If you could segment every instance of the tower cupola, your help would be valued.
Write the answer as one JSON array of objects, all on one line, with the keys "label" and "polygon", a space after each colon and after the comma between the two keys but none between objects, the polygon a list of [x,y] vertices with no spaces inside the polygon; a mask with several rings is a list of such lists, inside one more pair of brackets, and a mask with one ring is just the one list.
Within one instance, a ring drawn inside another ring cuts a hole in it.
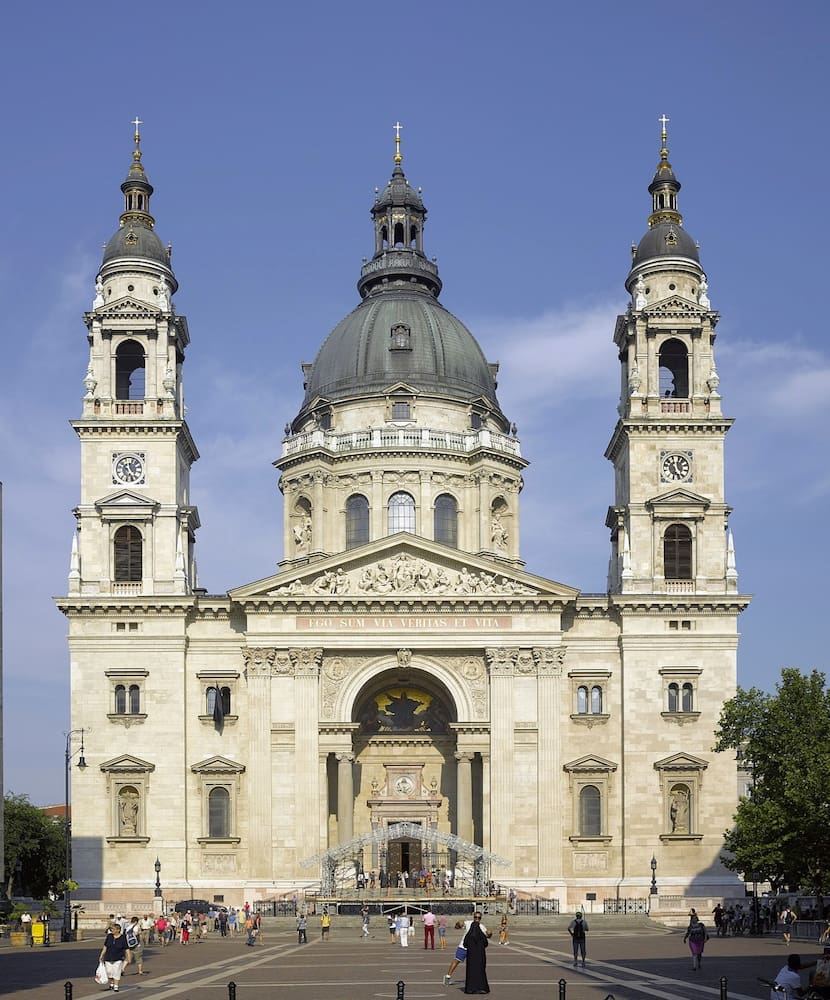
[{"label": "tower cupola", "polygon": [[678,194],[681,188],[668,157],[666,124],[670,119],[663,114],[660,119],[661,125],[661,146],[657,168],[648,189],[652,199],[652,210],[648,218],[648,230],[633,251],[632,269],[627,284],[633,283],[644,264],[657,262],[658,266],[662,266],[662,262],[670,258],[691,260],[699,266],[699,251],[696,243],[683,228],[683,218],[678,207]]},{"label": "tower cupola", "polygon": [[131,271],[151,271],[158,288],[159,280],[170,285],[170,293],[176,292],[178,286],[170,264],[172,250],[170,246],[165,247],[155,231],[155,221],[150,211],[150,201],[154,190],[147,177],[142,160],[140,125],[144,123],[137,117],[134,121],[134,146],[131,163],[126,177],[120,188],[124,196],[124,208],[119,218],[119,228],[104,246],[101,274],[102,280],[106,282],[107,275],[122,272],[127,264]]},{"label": "tower cupola", "polygon": [[371,210],[374,227],[375,244],[373,259],[362,267],[358,288],[362,297],[381,291],[391,283],[406,282],[437,297],[442,287],[436,263],[425,258],[423,246],[423,231],[427,212],[419,191],[411,187],[402,167],[400,123],[396,123],[394,166],[391,178],[383,191],[376,190],[375,202]]}]

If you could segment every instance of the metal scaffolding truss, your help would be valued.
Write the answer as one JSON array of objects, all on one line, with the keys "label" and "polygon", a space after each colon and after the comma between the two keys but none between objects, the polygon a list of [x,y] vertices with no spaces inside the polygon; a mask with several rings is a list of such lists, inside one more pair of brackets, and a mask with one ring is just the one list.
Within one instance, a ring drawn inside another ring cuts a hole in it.
[{"label": "metal scaffolding truss", "polygon": [[300,866],[306,868],[319,865],[321,870],[321,888],[324,893],[333,893],[337,884],[354,871],[355,860],[361,856],[364,848],[381,845],[397,840],[416,840],[435,848],[440,847],[455,854],[460,868],[468,874],[464,879],[473,891],[480,892],[487,883],[490,865],[510,866],[510,861],[456,835],[444,833],[411,822],[401,822],[385,828],[376,828],[372,832],[358,836],[302,861]]}]

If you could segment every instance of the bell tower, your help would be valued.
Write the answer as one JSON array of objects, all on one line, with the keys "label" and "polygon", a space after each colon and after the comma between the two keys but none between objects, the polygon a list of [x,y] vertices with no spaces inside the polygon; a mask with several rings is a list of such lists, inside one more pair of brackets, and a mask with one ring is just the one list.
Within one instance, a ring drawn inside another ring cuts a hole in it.
[{"label": "bell tower", "polygon": [[737,593],[737,576],[724,493],[724,440],[733,421],[722,416],[715,352],[717,313],[711,308],[707,278],[700,263],[698,246],[686,232],[678,206],[679,184],[668,158],[666,123],[670,120],[664,115],[661,121],[661,146],[657,170],[648,189],[653,201],[647,231],[637,246],[632,246],[633,261],[625,286],[632,299],[625,314],[618,317],[613,338],[619,353],[621,383],[619,418],[605,455],[615,467],[615,505],[609,509],[607,524],[611,532],[608,592],[671,594]]},{"label": "bell tower", "polygon": [[188,593],[195,584],[194,537],[199,524],[198,513],[190,503],[190,468],[199,456],[184,417],[182,373],[189,336],[186,318],[177,314],[171,298],[179,287],[170,263],[171,247],[161,245],[149,207],[153,191],[142,162],[140,120],[136,117],[132,163],[121,189],[125,200],[117,231],[105,246],[91,310],[84,315],[90,352],[80,419],[71,422],[81,442],[81,500],[75,511],[78,527],[73,538],[68,594],[142,595]]}]

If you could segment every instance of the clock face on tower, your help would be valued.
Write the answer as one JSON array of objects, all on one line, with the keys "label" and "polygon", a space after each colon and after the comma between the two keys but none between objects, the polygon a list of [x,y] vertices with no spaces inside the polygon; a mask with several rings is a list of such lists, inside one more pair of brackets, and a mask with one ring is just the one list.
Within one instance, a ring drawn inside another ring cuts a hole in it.
[{"label": "clock face on tower", "polygon": [[144,455],[140,453],[115,453],[113,457],[112,472],[113,484],[134,485],[142,485],[145,480],[145,468]]},{"label": "clock face on tower", "polygon": [[661,458],[660,473],[661,481],[670,483],[691,481],[692,475],[692,452],[661,452]]}]

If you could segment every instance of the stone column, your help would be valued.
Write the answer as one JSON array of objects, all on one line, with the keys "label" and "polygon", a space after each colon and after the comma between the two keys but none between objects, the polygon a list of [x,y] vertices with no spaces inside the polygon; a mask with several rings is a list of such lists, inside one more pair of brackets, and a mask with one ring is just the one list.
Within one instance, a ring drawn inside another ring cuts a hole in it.
[{"label": "stone column", "polygon": [[[294,816],[296,862],[327,847],[325,831],[321,829],[320,815],[316,804],[320,802],[321,788],[319,761],[319,675],[323,652],[322,648],[291,649],[289,653],[295,676],[295,702],[296,720],[295,737],[296,759]],[[295,872],[300,875],[298,867]]]},{"label": "stone column", "polygon": [[537,673],[538,736],[537,761],[539,856],[539,872],[542,877],[560,876],[562,872],[562,789],[563,779],[561,753],[561,676],[566,647],[541,647],[533,650]]},{"label": "stone column", "polygon": [[354,755],[350,752],[336,753],[338,764],[337,821],[338,825],[338,840],[341,844],[353,839],[354,793],[354,786],[353,769]]},{"label": "stone column", "polygon": [[272,818],[270,712],[271,701],[270,694],[271,671],[277,651],[272,648],[248,648],[243,650],[248,692],[248,748],[247,787],[249,879],[269,879],[272,875],[271,840]]},{"label": "stone column", "polygon": [[472,780],[471,765],[474,753],[466,751],[459,751],[454,755],[458,763],[457,770],[457,835],[468,842],[472,842]]},{"label": "stone column", "polygon": [[[383,472],[375,470],[371,474],[371,492],[369,497],[370,505],[370,542],[386,535],[386,512],[383,502]],[[379,438],[381,432],[377,431]]]},{"label": "stone column", "polygon": [[490,850],[510,860],[513,855],[512,823],[513,819],[514,747],[513,675],[520,663],[526,661],[532,666],[532,658],[529,650],[502,647],[485,650],[485,654],[489,670],[491,731],[490,736]]}]

